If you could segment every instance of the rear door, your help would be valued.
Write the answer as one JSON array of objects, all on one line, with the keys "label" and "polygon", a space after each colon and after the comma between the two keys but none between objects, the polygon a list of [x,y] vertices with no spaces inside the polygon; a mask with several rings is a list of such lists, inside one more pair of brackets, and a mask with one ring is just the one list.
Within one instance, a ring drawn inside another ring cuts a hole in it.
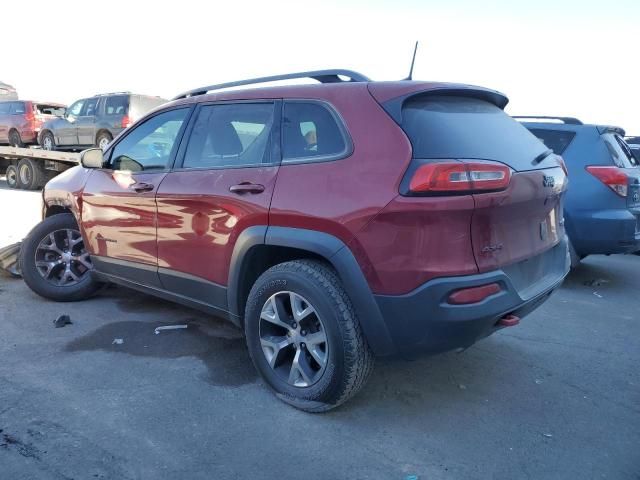
[{"label": "rear door", "polygon": [[99,97],[94,97],[86,100],[86,101],[75,123],[77,129],[78,139],[78,144],[86,146],[95,144],[96,140],[96,117],[99,101]]},{"label": "rear door", "polygon": [[561,197],[566,188],[566,176],[555,155],[530,132],[495,105],[479,98],[438,95],[434,94],[406,102],[403,111],[403,128],[411,139],[414,158],[429,162],[442,160],[489,161],[501,163],[511,168],[511,180],[506,190],[473,194],[475,205],[471,223],[473,250],[480,273],[532,257],[555,246],[565,233],[563,229]]},{"label": "rear door", "polygon": [[266,226],[279,163],[278,119],[279,101],[251,102],[198,105],[188,141],[184,141],[176,168],[168,174],[158,189],[156,197],[158,208],[158,260],[160,279],[164,288],[202,302],[226,309],[226,296],[224,287],[228,282],[229,267],[234,246],[241,232],[252,225]]},{"label": "rear door", "polygon": [[185,107],[161,112],[149,118],[130,131],[106,152],[107,167],[93,171],[84,188],[82,210],[82,225],[85,241],[98,271],[150,286],[159,286],[157,271],[157,244],[156,240],[157,214],[155,196],[160,184],[165,177],[175,157],[191,108]]}]

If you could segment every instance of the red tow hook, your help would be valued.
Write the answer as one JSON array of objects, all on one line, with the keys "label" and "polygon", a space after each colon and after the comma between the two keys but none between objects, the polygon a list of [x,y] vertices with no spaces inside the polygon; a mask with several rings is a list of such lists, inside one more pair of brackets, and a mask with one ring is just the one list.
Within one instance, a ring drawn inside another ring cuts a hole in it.
[{"label": "red tow hook", "polygon": [[520,320],[520,318],[514,315],[510,314],[509,314],[499,320],[496,324],[496,326],[507,327],[515,326],[515,325],[519,324]]}]

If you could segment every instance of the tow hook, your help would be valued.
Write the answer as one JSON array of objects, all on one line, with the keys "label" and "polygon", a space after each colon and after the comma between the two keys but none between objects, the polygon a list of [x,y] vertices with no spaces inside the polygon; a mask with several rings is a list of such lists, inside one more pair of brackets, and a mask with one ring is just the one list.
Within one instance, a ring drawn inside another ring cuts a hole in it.
[{"label": "tow hook", "polygon": [[509,327],[514,326],[519,324],[520,320],[520,318],[514,315],[510,314],[509,314],[500,319],[496,324],[496,326],[505,327]]}]

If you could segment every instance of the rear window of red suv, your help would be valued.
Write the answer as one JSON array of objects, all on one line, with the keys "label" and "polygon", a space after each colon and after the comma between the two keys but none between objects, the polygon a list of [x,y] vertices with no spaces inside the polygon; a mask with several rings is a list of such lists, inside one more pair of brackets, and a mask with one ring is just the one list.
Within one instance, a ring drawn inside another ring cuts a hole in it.
[{"label": "rear window of red suv", "polygon": [[414,158],[425,159],[481,159],[498,161],[506,164],[517,170],[531,169],[532,160],[545,151],[545,146],[523,126],[506,114],[502,109],[487,101],[477,98],[456,96],[432,95],[407,100],[402,109],[402,127],[411,141]]}]

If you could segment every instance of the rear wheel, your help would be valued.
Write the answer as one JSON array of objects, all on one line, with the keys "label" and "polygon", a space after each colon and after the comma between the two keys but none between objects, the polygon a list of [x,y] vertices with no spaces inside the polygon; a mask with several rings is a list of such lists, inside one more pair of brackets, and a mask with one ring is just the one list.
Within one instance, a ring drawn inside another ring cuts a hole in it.
[{"label": "rear wheel", "polygon": [[44,150],[52,151],[56,149],[55,140],[53,134],[49,131],[47,131],[42,134],[41,143],[41,145]]},{"label": "rear wheel", "polygon": [[15,130],[11,130],[8,137],[9,139],[9,144],[14,147],[21,148],[25,146],[21,139],[19,132]]},{"label": "rear wheel", "polygon": [[106,149],[109,144],[112,140],[113,139],[112,135],[108,132],[101,132],[97,135],[96,142],[96,146],[100,148],[104,151],[106,151]]},{"label": "rear wheel", "polygon": [[249,352],[255,366],[266,382],[281,400],[295,407],[308,412],[323,412],[338,406],[356,394],[365,384],[373,368],[374,358],[365,340],[353,307],[336,274],[330,267],[318,261],[306,260],[296,260],[274,266],[261,275],[252,288],[248,298],[245,315],[245,332]]},{"label": "rear wheel", "polygon": [[57,301],[74,301],[86,299],[98,290],[100,284],[91,277],[92,264],[76,222],[72,214],[58,214],[45,219],[31,231],[21,246],[20,259],[20,265],[23,277],[28,286],[36,293],[44,297]]},{"label": "rear wheel", "polygon": [[12,165],[9,165],[6,170],[5,177],[6,175],[6,181],[9,188],[17,188],[18,186],[18,181],[17,179],[18,175],[16,166]]},{"label": "rear wheel", "polygon": [[45,184],[45,173],[41,163],[29,158],[26,158],[19,161],[17,168],[17,181],[20,188],[31,190],[37,189]]}]

